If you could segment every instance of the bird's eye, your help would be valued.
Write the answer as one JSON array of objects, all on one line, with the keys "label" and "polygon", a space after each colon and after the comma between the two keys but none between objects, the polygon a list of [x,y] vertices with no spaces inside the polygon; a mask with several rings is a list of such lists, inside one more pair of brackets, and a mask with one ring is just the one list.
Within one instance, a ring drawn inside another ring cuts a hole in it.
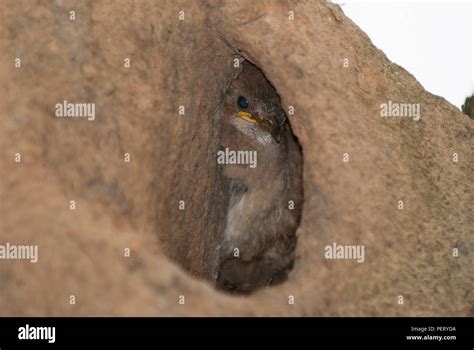
[{"label": "bird's eye", "polygon": [[247,109],[249,107],[249,103],[247,99],[245,97],[241,96],[239,96],[237,101],[240,108],[245,109]]}]

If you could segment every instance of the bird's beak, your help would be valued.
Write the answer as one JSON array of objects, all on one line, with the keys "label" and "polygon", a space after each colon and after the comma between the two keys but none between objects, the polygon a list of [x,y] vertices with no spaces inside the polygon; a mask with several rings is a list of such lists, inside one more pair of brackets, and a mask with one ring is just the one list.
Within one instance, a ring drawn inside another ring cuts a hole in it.
[{"label": "bird's beak", "polygon": [[242,111],[240,111],[237,113],[239,117],[249,122],[254,124],[258,124],[262,127],[268,130],[268,131],[272,136],[278,144],[281,140],[281,136],[283,123],[279,125],[275,125],[271,123],[264,119],[256,118],[250,113]]},{"label": "bird's beak", "polygon": [[247,121],[252,123],[257,124],[257,121],[250,113],[242,111],[239,111],[238,114],[238,116]]}]

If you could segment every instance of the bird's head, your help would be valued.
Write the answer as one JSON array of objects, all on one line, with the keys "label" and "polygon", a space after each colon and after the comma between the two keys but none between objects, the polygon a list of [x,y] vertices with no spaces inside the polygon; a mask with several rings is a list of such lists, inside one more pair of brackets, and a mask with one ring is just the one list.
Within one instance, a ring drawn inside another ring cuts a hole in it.
[{"label": "bird's head", "polygon": [[263,100],[258,98],[241,94],[237,92],[233,97],[234,111],[232,120],[232,124],[238,129],[249,136],[256,137],[260,143],[264,143],[273,142],[280,143],[281,138],[285,125],[287,119],[280,107],[278,101],[273,101],[270,99]]},{"label": "bird's head", "polygon": [[230,118],[230,123],[246,136],[265,146],[279,144],[286,128],[287,118],[281,107],[280,99],[274,88],[266,78],[261,70],[255,66],[247,62],[243,62],[241,71],[238,77],[229,87],[226,93],[226,99],[224,109],[227,118]]}]

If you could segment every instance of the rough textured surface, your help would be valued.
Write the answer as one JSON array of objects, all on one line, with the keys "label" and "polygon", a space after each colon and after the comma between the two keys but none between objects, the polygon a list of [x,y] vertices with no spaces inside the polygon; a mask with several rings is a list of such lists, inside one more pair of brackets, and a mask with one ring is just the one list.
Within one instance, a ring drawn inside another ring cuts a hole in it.
[{"label": "rough textured surface", "polygon": [[[426,92],[410,74],[390,62],[336,6],[314,1],[214,1],[206,6],[192,1],[144,2],[25,1],[0,2],[0,243],[39,244],[39,263],[0,260],[0,314],[7,315],[471,315],[474,306],[472,160],[473,121],[443,99]],[[208,278],[213,274],[214,253],[208,249],[222,222],[221,193],[214,159],[220,122],[216,117],[224,91],[235,75],[231,60],[238,51],[262,69],[279,93],[285,107],[296,107],[290,122],[303,147],[305,199],[295,267],[286,283],[245,297],[233,297],[222,294],[190,275]],[[54,105],[62,100],[97,103],[95,121],[55,118]],[[323,246],[334,243],[366,245],[365,262],[325,260]],[[388,100],[421,104],[422,120],[379,117],[379,106]],[[179,199],[186,201],[186,211],[177,210]],[[14,68],[14,58],[22,57],[22,68]],[[123,163],[123,153],[131,153],[131,163]],[[123,248],[131,247],[131,258],[123,257]],[[22,153],[22,163],[13,162],[16,152]],[[178,305],[178,295],[186,296],[186,305]],[[397,210],[397,200],[404,200],[405,210]],[[185,10],[185,21],[178,21],[178,11]],[[131,68],[122,66],[125,57],[131,58]],[[69,200],[76,200],[76,211],[69,210]],[[76,10],[76,21],[68,20],[71,9]],[[76,295],[76,305],[69,305],[69,295]],[[351,155],[348,164],[342,161],[343,152]],[[295,11],[295,21],[288,21],[289,10]],[[295,305],[287,304],[289,294],[295,296]],[[184,116],[177,113],[181,104],[187,109]],[[459,258],[451,255],[454,247],[459,248]],[[398,295],[404,296],[404,305],[397,304]],[[452,162],[453,152],[458,154],[459,162]],[[343,59],[349,58],[349,67],[343,67]],[[180,263],[174,265],[166,255]]]}]

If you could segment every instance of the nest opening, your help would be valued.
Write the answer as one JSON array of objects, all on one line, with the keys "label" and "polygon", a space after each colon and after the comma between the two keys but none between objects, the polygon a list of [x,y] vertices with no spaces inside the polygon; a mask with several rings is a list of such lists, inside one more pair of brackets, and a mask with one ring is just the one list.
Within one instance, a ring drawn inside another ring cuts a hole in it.
[{"label": "nest opening", "polygon": [[219,252],[216,275],[216,288],[232,293],[249,293],[260,288],[278,284],[286,280],[289,272],[293,267],[296,243],[296,231],[300,222],[303,200],[303,182],[302,173],[303,165],[302,148],[294,134],[287,114],[282,107],[280,97],[271,83],[257,66],[247,61],[243,61],[238,76],[230,85],[225,94],[220,111],[220,122],[219,149],[217,159],[217,166],[222,175],[223,191],[226,195],[226,213],[218,247]]}]

